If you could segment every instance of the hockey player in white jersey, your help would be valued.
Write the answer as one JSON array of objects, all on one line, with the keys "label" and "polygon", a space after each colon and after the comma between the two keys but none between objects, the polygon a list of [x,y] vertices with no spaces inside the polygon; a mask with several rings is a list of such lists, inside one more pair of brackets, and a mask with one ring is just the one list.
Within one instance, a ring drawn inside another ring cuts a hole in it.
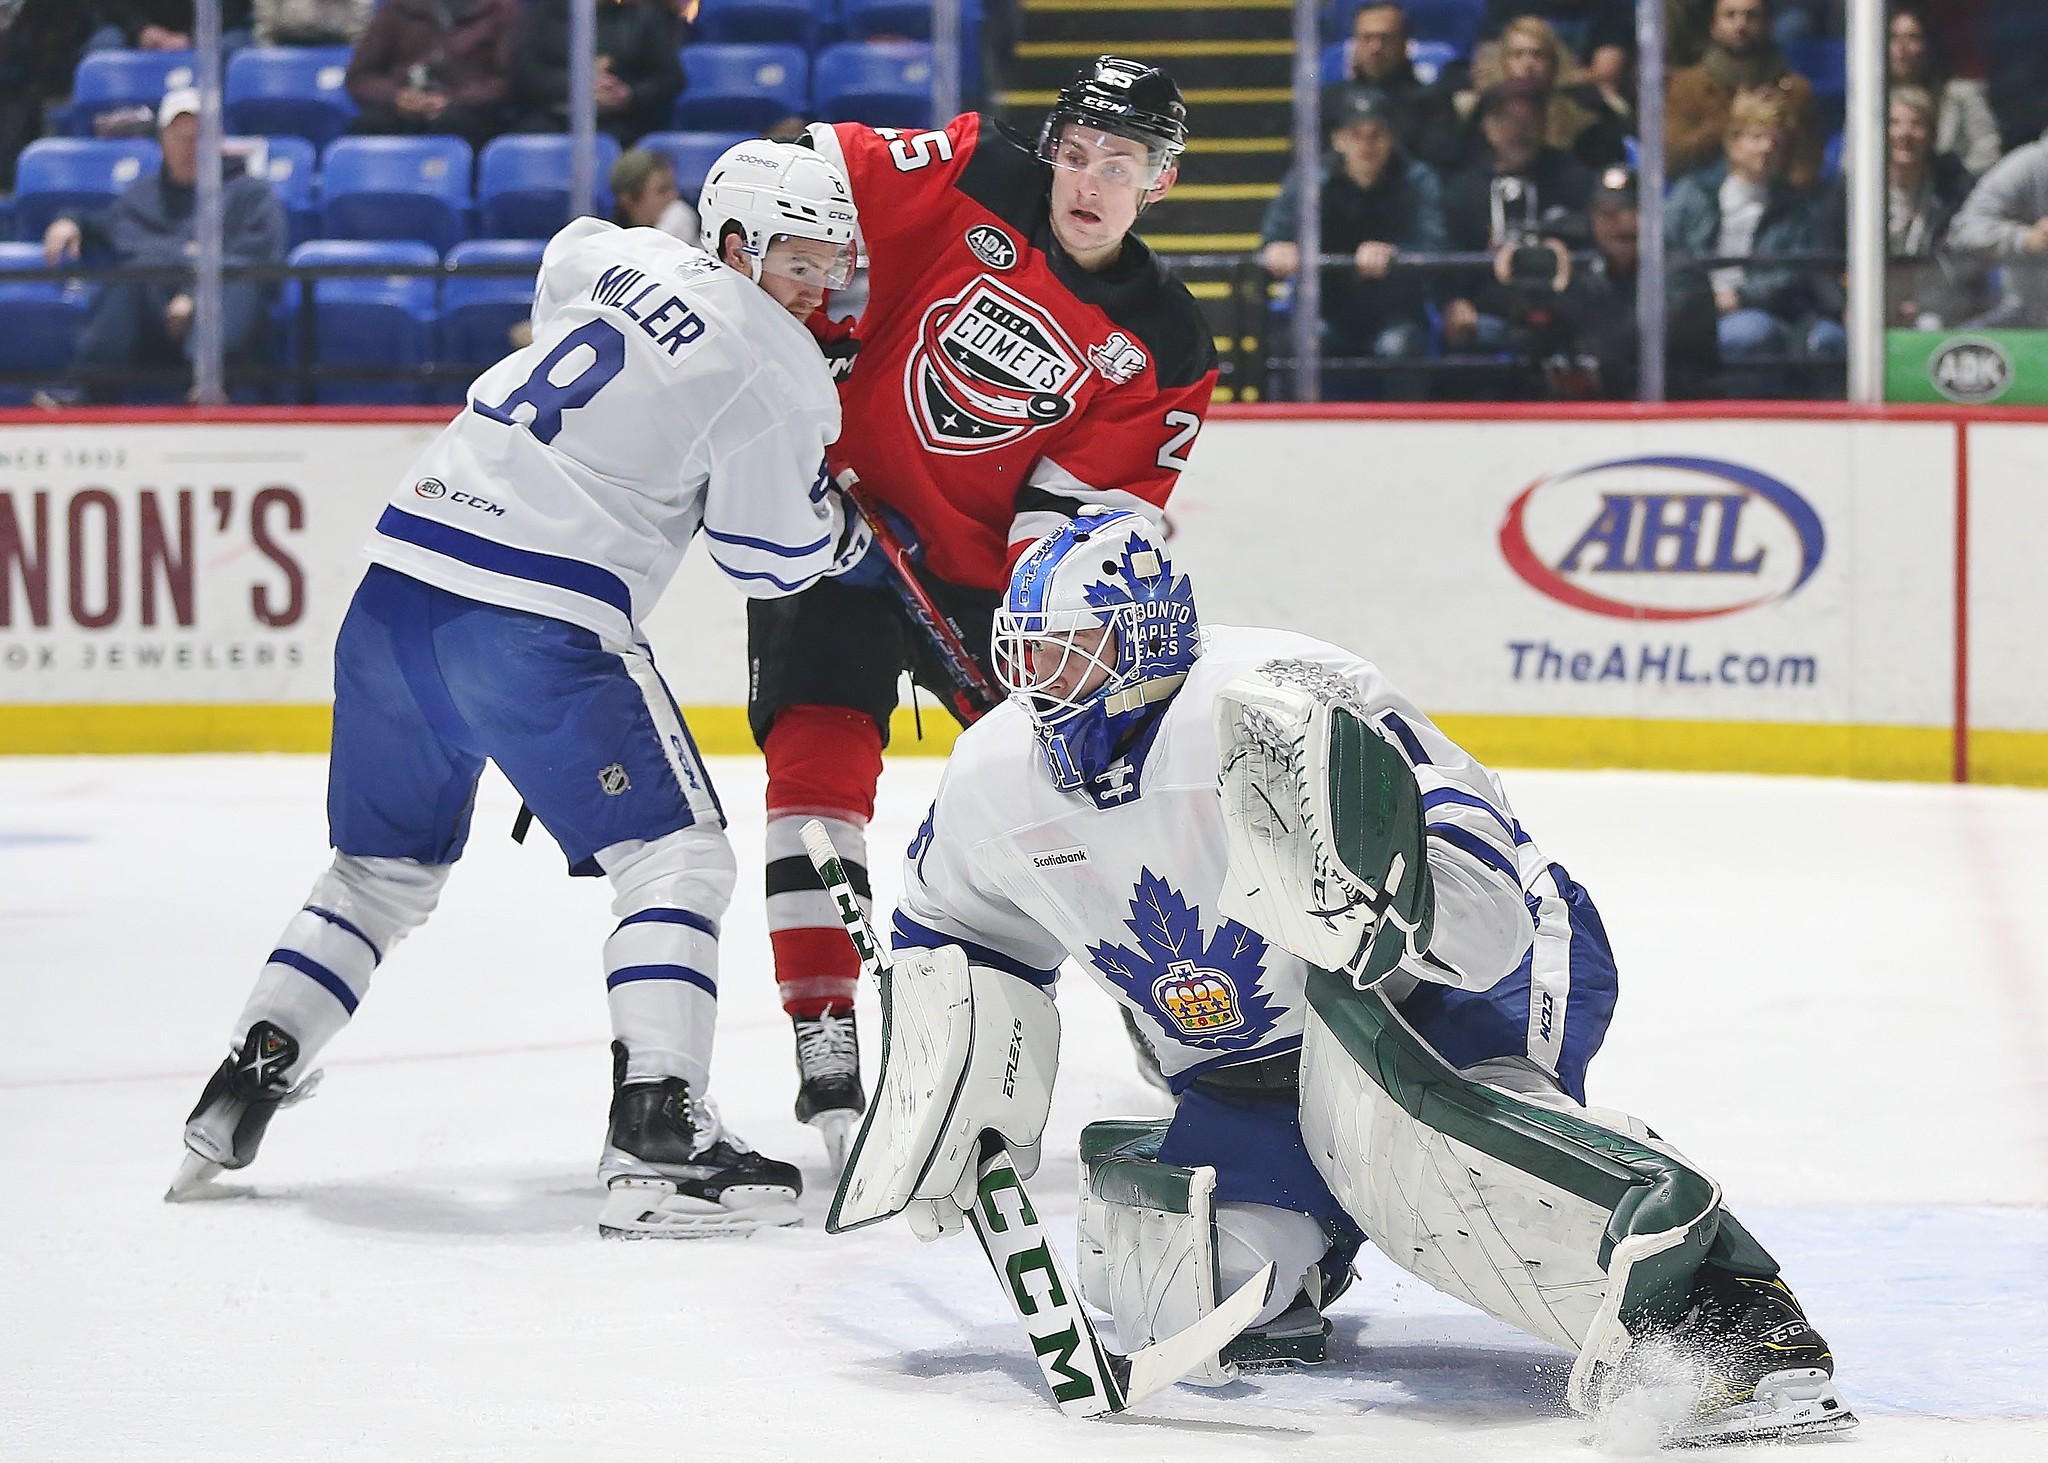
[{"label": "hockey player in white jersey", "polygon": [[869,545],[864,523],[827,483],[822,456],[840,429],[838,400],[820,349],[800,323],[851,271],[857,218],[842,171],[807,148],[748,141],[714,163],[700,201],[705,247],[592,219],[576,219],[546,246],[533,311],[534,341],[479,376],[462,411],[399,483],[366,548],[372,562],[338,633],[328,808],[333,861],[282,935],[184,1132],[187,1157],[169,1198],[203,1193],[220,1172],[249,1164],[276,1109],[311,1092],[315,1056],[353,1015],[377,967],[431,912],[466,839],[474,791],[486,758],[496,762],[580,874],[609,877],[618,922],[602,948],[612,1027],[614,1094],[599,1173],[609,1189],[599,1226],[608,1233],[690,1235],[797,1222],[798,1170],[755,1153],[723,1126],[708,1095],[718,976],[718,931],[737,872],[714,788],[638,628],[695,538],[749,596],[790,594],[856,563]]},{"label": "hockey player in white jersey", "polygon": [[[1263,1312],[1203,1373],[1220,1383],[1238,1366],[1322,1361],[1331,1302],[1365,1237],[1428,1282],[1578,1353],[1570,1398],[1588,1412],[1619,1396],[1656,1398],[1675,1437],[1743,1437],[1847,1426],[1828,1351],[1766,1253],[1721,1206],[1719,1187],[1625,1113],[1586,1107],[1585,1074],[1614,1010],[1615,965],[1591,899],[1522,829],[1498,779],[1435,728],[1367,661],[1289,631],[1199,626],[1191,588],[1145,516],[1087,508],[1019,560],[995,623],[995,661],[1011,700],[963,734],[904,866],[884,1072],[833,1213],[842,1227],[903,1208],[926,1239],[954,1228],[974,1195],[960,1134],[998,1133],[1028,1174],[1036,1161],[1046,1092],[1058,1042],[1044,1000],[1065,960],[1087,969],[1149,1037],[1177,1101],[1172,1121],[1092,1123],[1085,1134],[1079,1249],[1083,1294],[1113,1315],[1126,1349],[1180,1330],[1272,1260],[1279,1276]],[[962,1052],[921,1036],[936,1030],[1018,1033]],[[936,998],[972,1006],[949,1027],[926,1020]]]}]

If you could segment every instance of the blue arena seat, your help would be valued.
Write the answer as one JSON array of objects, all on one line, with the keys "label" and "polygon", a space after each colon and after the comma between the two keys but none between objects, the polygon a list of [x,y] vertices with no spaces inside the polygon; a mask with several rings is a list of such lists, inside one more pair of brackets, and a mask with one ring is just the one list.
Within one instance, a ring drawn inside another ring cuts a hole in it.
[{"label": "blue arena seat", "polygon": [[16,229],[22,240],[39,241],[50,222],[57,217],[89,212],[105,207],[139,177],[159,171],[162,151],[153,139],[100,139],[46,138],[29,143],[18,160],[15,202]]},{"label": "blue arena seat", "polygon": [[1411,40],[1408,50],[1412,67],[1419,81],[1426,85],[1433,84],[1447,67],[1463,59],[1465,53],[1449,42]]},{"label": "blue arena seat", "polygon": [[1787,64],[1794,73],[1805,77],[1813,87],[1824,133],[1840,130],[1844,120],[1847,79],[1846,44],[1841,38],[1814,37],[1792,42],[1783,48]]},{"label": "blue arena seat", "polygon": [[69,113],[69,132],[85,138],[94,135],[94,121],[101,113],[131,107],[145,107],[151,114],[147,130],[154,131],[154,114],[164,94],[173,88],[194,86],[197,60],[191,50],[159,51],[114,49],[91,52],[82,57],[74,75],[72,103]]},{"label": "blue arena seat", "polygon": [[830,39],[838,21],[834,0],[703,0],[696,22],[696,40],[701,44],[790,44],[809,50]]},{"label": "blue arena seat", "polygon": [[249,134],[292,134],[323,144],[342,135],[358,110],[343,85],[350,56],[349,47],[249,48],[236,53],[227,63],[224,87],[226,125],[230,131]]},{"label": "blue arena seat", "polygon": [[[565,134],[506,134],[487,142],[477,163],[477,199],[480,233],[487,237],[510,239],[546,239],[568,222],[572,138]],[[613,206],[607,178],[621,151],[616,140],[606,133],[597,133],[593,213],[608,217]]]},{"label": "blue arena seat", "polygon": [[848,40],[866,40],[878,38],[929,40],[931,36],[931,7],[928,0],[843,0],[842,11]]},{"label": "blue arena seat", "polygon": [[78,283],[8,279],[11,272],[42,269],[45,263],[39,243],[0,243],[0,372],[33,371],[43,373],[44,380],[14,383],[0,382],[0,405],[26,405],[37,386],[55,383],[63,376],[88,313],[89,295],[85,287]]},{"label": "blue arena seat", "polygon": [[[1403,0],[1403,11],[1406,16],[1410,36],[1412,40],[1442,42],[1453,47],[1456,55],[1461,58],[1469,56],[1474,48],[1477,33],[1485,8],[1484,0]],[[1354,3],[1344,7],[1342,34],[1349,35],[1352,17],[1361,5]]]},{"label": "blue arena seat", "polygon": [[[513,348],[509,333],[514,325],[529,318],[544,240],[482,239],[462,243],[449,253],[440,315],[438,361],[481,369],[495,363]],[[463,267],[480,264],[528,266],[523,275],[464,275]],[[462,383],[441,383],[440,394],[447,400],[462,400]]]},{"label": "blue arena seat", "polygon": [[656,152],[668,159],[675,173],[680,194],[694,206],[712,163],[730,148],[755,136],[752,132],[711,132],[672,131],[646,134],[635,145]]},{"label": "blue arena seat", "polygon": [[468,142],[453,136],[389,137],[350,137],[339,138],[327,147],[322,166],[322,233],[335,239],[415,239],[444,252],[468,235],[472,157]]},{"label": "blue arena seat", "polygon": [[746,130],[758,134],[786,117],[806,114],[810,80],[810,58],[802,48],[788,45],[693,45],[680,52],[687,85],[672,104],[671,127],[681,130],[711,129]]},{"label": "blue arena seat", "polygon": [[[264,138],[229,138],[226,146],[250,153],[249,171],[268,183],[286,210],[289,227],[288,242],[293,246],[313,236],[318,226],[318,173],[317,150],[311,141],[299,136],[283,135]],[[260,146],[260,158],[253,151]]]},{"label": "blue arena seat", "polygon": [[872,126],[921,127],[931,126],[931,46],[924,42],[846,43],[826,48],[816,57],[813,75],[813,106],[817,116],[830,121],[858,121]]},{"label": "blue arena seat", "polygon": [[[405,371],[433,359],[437,279],[430,274],[338,278],[295,283],[282,292],[284,359],[287,365],[298,361],[301,295],[310,289],[313,300],[313,360],[316,365]],[[410,240],[314,240],[296,247],[287,258],[291,265],[362,264],[434,269],[440,258],[430,245]],[[341,404],[420,403],[429,399],[425,382],[366,377],[318,382],[313,393],[316,402]]]}]

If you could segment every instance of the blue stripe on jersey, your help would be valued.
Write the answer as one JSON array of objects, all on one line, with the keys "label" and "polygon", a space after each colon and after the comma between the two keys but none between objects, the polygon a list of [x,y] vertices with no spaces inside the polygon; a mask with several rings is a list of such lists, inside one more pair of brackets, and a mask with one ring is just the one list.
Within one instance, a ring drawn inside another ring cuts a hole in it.
[{"label": "blue stripe on jersey", "polygon": [[1303,1045],[1303,1037],[1298,1034],[1250,1051],[1229,1053],[1200,1062],[1171,1075],[1167,1079],[1172,1093],[1178,1097],[1198,1078],[1210,1072],[1229,1066],[1247,1063],[1297,1050]]},{"label": "blue stripe on jersey", "polygon": [[630,620],[632,614],[630,594],[624,582],[609,571],[581,561],[517,548],[489,540],[454,527],[410,514],[388,505],[377,523],[377,532],[490,572],[550,585],[606,603]]},{"label": "blue stripe on jersey", "polygon": [[358,1003],[356,995],[337,974],[303,954],[289,949],[279,948],[271,952],[267,963],[280,964],[301,972],[329,991],[351,1016],[356,1011]]},{"label": "blue stripe on jersey", "polygon": [[765,581],[788,593],[795,593],[815,582],[814,577],[785,581],[770,573],[737,570],[719,560],[719,569],[729,577],[740,580],[752,580]]},{"label": "blue stripe on jersey", "polygon": [[966,939],[928,927],[898,911],[892,919],[892,945],[897,949],[910,948],[936,949],[948,945],[958,945],[966,952],[971,963],[987,965],[1014,975],[1036,986],[1049,987],[1057,981],[1058,969],[1043,969],[1032,967],[1015,957]]},{"label": "blue stripe on jersey", "polygon": [[623,929],[634,924],[653,923],[680,924],[700,931],[716,938],[719,932],[717,923],[707,917],[692,911],[676,908],[656,908],[636,912],[623,919],[616,928]]},{"label": "blue stripe on jersey", "polygon": [[704,525],[702,532],[708,537],[718,542],[754,549],[787,558],[802,558],[814,554],[827,547],[830,542],[829,536],[824,536],[806,545],[791,547],[766,540],[743,535],[721,533]]},{"label": "blue stripe on jersey", "polygon": [[1435,808],[1448,803],[1471,807],[1487,813],[1498,823],[1504,833],[1513,838],[1516,830],[1508,818],[1482,798],[1465,790],[1451,787],[1440,787],[1424,793],[1421,800],[1422,809],[1426,814]]},{"label": "blue stripe on jersey", "polygon": [[623,967],[610,973],[606,979],[607,990],[632,982],[651,980],[676,981],[693,985],[716,997],[717,993],[716,983],[712,978],[692,968],[670,964],[651,964]]},{"label": "blue stripe on jersey", "polygon": [[1428,830],[1430,836],[1440,838],[1499,871],[1520,887],[1519,871],[1511,859],[1479,836],[1461,828],[1449,826],[1431,826]]},{"label": "blue stripe on jersey", "polygon": [[307,905],[304,910],[333,925],[360,940],[370,951],[375,962],[381,963],[382,955],[374,943],[361,929],[341,915],[320,907]]},{"label": "blue stripe on jersey", "polygon": [[1381,719],[1386,728],[1392,732],[1400,743],[1412,766],[1417,767],[1432,765],[1419,740],[1413,731],[1395,711],[1383,712]]}]

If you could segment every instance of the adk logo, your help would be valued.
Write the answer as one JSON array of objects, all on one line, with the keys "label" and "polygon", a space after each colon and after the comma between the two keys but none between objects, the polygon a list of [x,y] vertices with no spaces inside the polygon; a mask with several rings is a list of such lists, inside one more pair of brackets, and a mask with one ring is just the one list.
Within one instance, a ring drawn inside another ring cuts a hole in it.
[{"label": "adk logo", "polygon": [[1650,456],[1613,461],[1535,481],[1512,502],[1499,531],[1500,548],[1509,566],[1530,586],[1555,601],[1592,614],[1641,621],[1690,621],[1735,613],[1783,600],[1807,585],[1823,559],[1826,532],[1815,509],[1787,483],[1740,464],[1696,457]]},{"label": "adk logo", "polygon": [[1949,341],[1929,362],[1930,382],[1942,396],[1956,403],[1970,405],[1990,403],[2003,395],[2014,377],[2010,357],[1998,343],[1984,338],[1965,336]]},{"label": "adk logo", "polygon": [[996,448],[1069,417],[1088,368],[1083,354],[1053,317],[1036,303],[989,275],[973,280],[960,295],[936,301],[924,314],[906,370],[905,392],[923,443],[932,451],[966,455]]},{"label": "adk logo", "polygon": [[979,224],[969,229],[964,236],[967,245],[972,253],[985,264],[994,269],[1007,271],[1017,263],[1018,249],[1004,232],[990,224]]}]

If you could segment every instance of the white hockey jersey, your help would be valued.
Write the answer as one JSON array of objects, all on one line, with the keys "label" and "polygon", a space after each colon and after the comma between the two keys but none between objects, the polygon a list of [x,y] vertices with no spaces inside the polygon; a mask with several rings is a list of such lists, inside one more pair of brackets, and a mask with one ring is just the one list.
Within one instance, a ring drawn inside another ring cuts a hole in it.
[{"label": "white hockey jersey", "polygon": [[1328,643],[1285,631],[1208,626],[1204,649],[1151,739],[1126,764],[1138,794],[1111,808],[1058,790],[1045,771],[1031,724],[1016,704],[1006,704],[962,733],[929,814],[908,850],[892,938],[899,948],[960,942],[973,959],[1048,986],[1069,957],[1138,1017],[1177,1091],[1205,1071],[1290,1050],[1302,1041],[1307,965],[1260,934],[1214,913],[1227,868],[1213,708],[1216,693],[1231,680],[1275,659],[1305,660],[1327,667],[1355,684],[1374,720],[1389,732],[1418,774],[1437,901],[1436,934],[1427,956],[1388,977],[1396,1000],[1425,980],[1476,991],[1489,989],[1517,968],[1531,948],[1549,866],[1518,826],[1497,778],[1443,735],[1369,663]]},{"label": "white hockey jersey", "polygon": [[399,483],[366,550],[379,563],[470,598],[559,618],[624,642],[662,593],[700,527],[718,564],[753,597],[777,596],[804,588],[831,567],[844,527],[839,498],[827,492],[822,455],[841,425],[837,395],[818,346],[806,330],[758,286],[700,249],[658,231],[579,218],[553,237],[544,254],[533,314],[534,342],[485,371],[471,387],[467,405]]}]

